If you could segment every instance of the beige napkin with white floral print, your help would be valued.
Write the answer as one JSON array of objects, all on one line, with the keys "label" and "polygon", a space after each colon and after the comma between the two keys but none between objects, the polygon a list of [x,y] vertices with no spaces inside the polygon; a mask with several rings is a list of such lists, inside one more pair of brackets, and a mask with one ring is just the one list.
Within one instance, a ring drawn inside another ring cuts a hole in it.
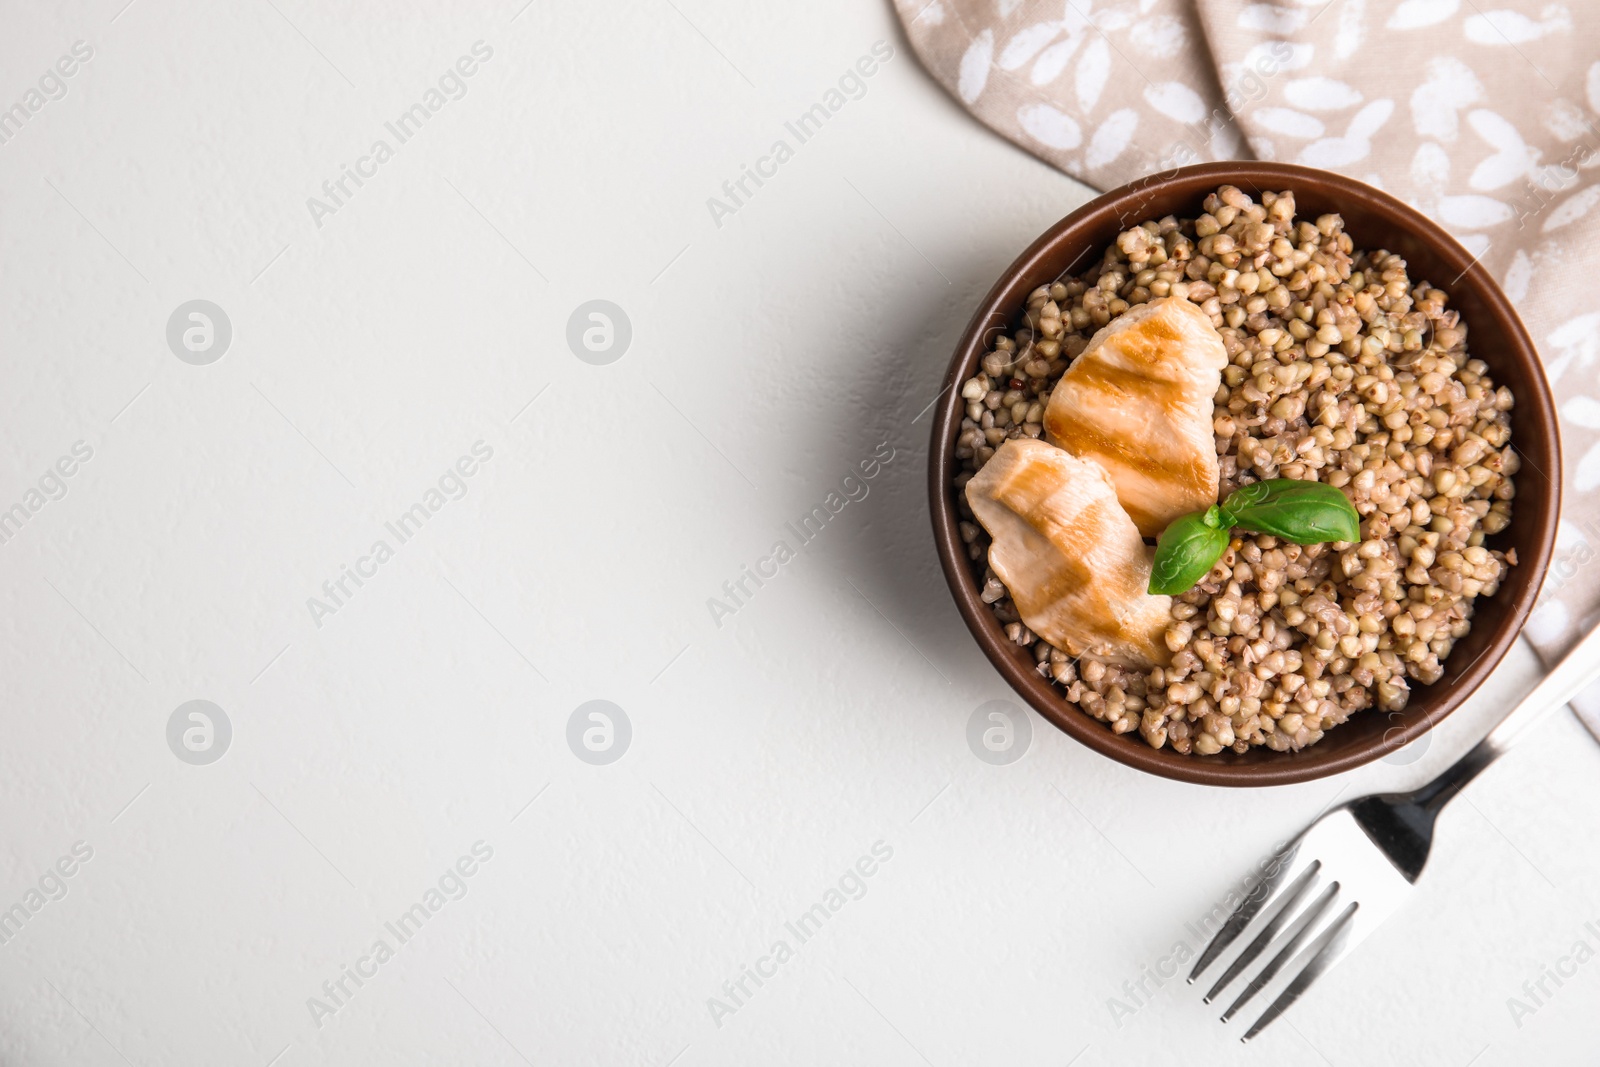
[{"label": "beige napkin with white floral print", "polygon": [[[1441,222],[1501,280],[1540,349],[1560,412],[1565,461],[1564,508],[1555,561],[1526,633],[1547,663],[1553,663],[1600,608],[1600,22],[1589,10],[1541,0],[1403,0],[1397,3],[1362,0],[1121,0],[894,0],[910,41],[926,68],[980,120],[1032,153],[1092,186],[1105,190],[1178,164],[1235,158],[1280,160],[1338,171],[1390,191]],[[1574,702],[1591,731],[1600,737],[1600,686]]]}]

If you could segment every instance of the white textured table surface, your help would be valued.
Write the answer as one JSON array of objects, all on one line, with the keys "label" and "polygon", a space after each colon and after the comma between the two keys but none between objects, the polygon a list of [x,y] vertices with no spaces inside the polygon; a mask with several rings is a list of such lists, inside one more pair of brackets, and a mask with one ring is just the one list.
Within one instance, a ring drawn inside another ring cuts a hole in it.
[{"label": "white textured table surface", "polygon": [[[5,7],[0,44],[0,174],[0,510],[5,611],[0,950],[0,1064],[607,1064],[1499,1064],[1586,1061],[1600,966],[1568,956],[1600,917],[1600,752],[1570,716],[1549,724],[1452,807],[1413,907],[1246,1049],[1177,983],[1151,980],[1194,918],[1335,795],[1418,782],[1462,750],[1533,681],[1535,661],[1522,647],[1420,759],[1297,788],[1227,793],[1150,779],[1093,755],[1035,719],[1031,751],[1010,767],[980,763],[964,738],[975,707],[1010,695],[965,633],[937,571],[922,497],[928,405],[968,309],[1021,246],[1090,193],[982,130],[923,76],[879,3],[767,4],[707,0],[406,6],[381,20],[345,5],[100,0]],[[596,765],[573,713],[589,700],[613,701],[610,764]],[[837,493],[838,514],[803,547],[787,527]],[[790,126],[817,103],[839,105],[802,140]],[[1534,1004],[1525,988],[1549,967],[1571,972]],[[569,318],[592,299],[616,305],[608,321]],[[788,926],[821,902],[828,918],[799,937]]]}]

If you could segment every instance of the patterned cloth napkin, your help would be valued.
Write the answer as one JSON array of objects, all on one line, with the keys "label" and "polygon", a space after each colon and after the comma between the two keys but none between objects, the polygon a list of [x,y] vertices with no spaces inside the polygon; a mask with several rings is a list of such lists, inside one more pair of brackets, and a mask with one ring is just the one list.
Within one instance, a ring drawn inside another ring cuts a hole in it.
[{"label": "patterned cloth napkin", "polygon": [[[1357,0],[1120,0],[894,0],[910,41],[927,70],[984,123],[1044,160],[1102,191],[1179,164],[1238,158],[1280,160],[1338,171],[1389,191],[1440,221],[1495,274],[1518,308],[1541,353],[1558,403],[1566,464],[1564,509],[1554,564],[1526,633],[1547,664],[1556,661],[1600,605],[1600,179],[1600,22],[1546,0],[1403,0],[1397,4]],[[1574,702],[1591,731],[1600,737],[1600,686]]]}]

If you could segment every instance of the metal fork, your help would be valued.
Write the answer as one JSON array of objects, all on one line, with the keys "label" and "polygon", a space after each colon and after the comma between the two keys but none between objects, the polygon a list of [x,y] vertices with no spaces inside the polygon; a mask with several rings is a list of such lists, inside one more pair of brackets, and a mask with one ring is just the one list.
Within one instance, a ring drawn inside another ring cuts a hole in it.
[{"label": "metal fork", "polygon": [[1264,955],[1268,958],[1224,1011],[1222,1021],[1229,1022],[1247,1003],[1270,988],[1276,996],[1240,1040],[1248,1042],[1288,1009],[1320,975],[1332,968],[1400,905],[1426,865],[1438,813],[1459,791],[1551,711],[1562,706],[1600,676],[1600,628],[1592,629],[1547,677],[1476,746],[1434,780],[1410,792],[1366,796],[1332,809],[1274,855],[1257,883],[1233,911],[1196,962],[1188,981],[1193,983],[1214,964],[1231,955],[1231,960],[1203,998],[1208,1005]]}]

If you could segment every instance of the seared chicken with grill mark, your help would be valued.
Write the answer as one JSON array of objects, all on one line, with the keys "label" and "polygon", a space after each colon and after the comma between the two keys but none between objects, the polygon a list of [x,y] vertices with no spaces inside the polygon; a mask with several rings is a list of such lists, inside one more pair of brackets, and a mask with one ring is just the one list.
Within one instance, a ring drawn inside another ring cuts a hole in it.
[{"label": "seared chicken with grill mark", "polygon": [[989,564],[1008,590],[1025,624],[1052,645],[1072,655],[1092,654],[1107,661],[1138,669],[1169,662],[1163,634],[1171,622],[1171,597],[1148,595],[1152,554],[1119,501],[1107,472],[1094,461],[1079,458],[1034,438],[1007,440],[969,482],[965,491],[974,515],[992,537]]},{"label": "seared chicken with grill mark", "polygon": [[1217,504],[1219,473],[1213,426],[1213,404],[1228,357],[1222,340],[1207,314],[1186,298],[1168,297],[1141,304],[1100,329],[1054,387],[1043,422],[1049,440],[1082,459],[1093,459],[1105,468],[1123,505],[1144,537],[1157,537],[1173,519]]}]

